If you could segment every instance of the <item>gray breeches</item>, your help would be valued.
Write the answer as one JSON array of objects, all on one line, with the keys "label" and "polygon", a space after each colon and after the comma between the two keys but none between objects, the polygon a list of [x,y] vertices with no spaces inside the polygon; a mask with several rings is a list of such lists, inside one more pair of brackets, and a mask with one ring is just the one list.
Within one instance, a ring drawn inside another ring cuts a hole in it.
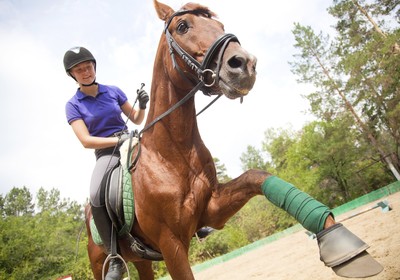
[{"label": "gray breeches", "polygon": [[102,180],[105,173],[118,163],[119,159],[119,156],[105,155],[97,159],[96,164],[93,171],[91,179],[90,188],[90,201],[92,205],[96,207],[100,207],[101,206],[100,195],[100,185]]}]

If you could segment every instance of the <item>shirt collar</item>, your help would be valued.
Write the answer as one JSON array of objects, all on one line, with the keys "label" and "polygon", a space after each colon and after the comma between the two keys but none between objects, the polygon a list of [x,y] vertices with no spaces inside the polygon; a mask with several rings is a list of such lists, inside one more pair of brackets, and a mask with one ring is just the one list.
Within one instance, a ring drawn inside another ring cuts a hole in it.
[{"label": "shirt collar", "polygon": [[[76,94],[78,98],[78,100],[81,100],[89,97],[91,97],[85,94],[78,88]],[[98,95],[96,96],[100,96],[99,95],[107,92],[107,90],[106,86],[99,84],[98,85]]]}]

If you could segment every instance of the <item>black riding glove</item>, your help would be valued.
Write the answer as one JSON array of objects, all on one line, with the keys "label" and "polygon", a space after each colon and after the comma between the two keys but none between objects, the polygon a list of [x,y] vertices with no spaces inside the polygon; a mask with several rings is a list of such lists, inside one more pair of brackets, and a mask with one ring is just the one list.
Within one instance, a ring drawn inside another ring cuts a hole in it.
[{"label": "black riding glove", "polygon": [[128,133],[124,133],[120,136],[119,137],[119,142],[122,143],[130,138],[130,134]]},{"label": "black riding glove", "polygon": [[146,109],[146,105],[149,100],[149,97],[146,91],[142,89],[140,90],[138,90],[138,94],[139,108],[142,109]]}]

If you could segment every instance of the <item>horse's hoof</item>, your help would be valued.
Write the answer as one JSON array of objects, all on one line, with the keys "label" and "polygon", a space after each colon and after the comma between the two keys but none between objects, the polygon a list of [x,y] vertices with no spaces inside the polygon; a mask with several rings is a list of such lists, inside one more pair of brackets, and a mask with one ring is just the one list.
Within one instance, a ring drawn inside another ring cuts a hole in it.
[{"label": "horse's hoof", "polygon": [[331,267],[336,274],[343,277],[356,278],[361,278],[375,275],[381,272],[384,268],[365,250],[370,247],[359,238],[342,225],[343,224],[338,223],[324,230],[317,234],[317,238],[320,251],[320,257],[327,267]]}]

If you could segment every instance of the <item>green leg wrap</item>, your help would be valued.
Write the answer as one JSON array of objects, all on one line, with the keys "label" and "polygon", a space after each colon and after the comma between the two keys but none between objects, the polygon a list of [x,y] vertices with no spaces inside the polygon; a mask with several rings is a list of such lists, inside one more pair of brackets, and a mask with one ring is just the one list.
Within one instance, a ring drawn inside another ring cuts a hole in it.
[{"label": "green leg wrap", "polygon": [[271,176],[265,180],[261,187],[263,192],[267,199],[277,206],[283,209],[296,219],[302,226],[313,233],[317,233],[323,230],[326,218],[331,214],[332,214],[329,208],[295,187],[291,184],[275,176]]}]

